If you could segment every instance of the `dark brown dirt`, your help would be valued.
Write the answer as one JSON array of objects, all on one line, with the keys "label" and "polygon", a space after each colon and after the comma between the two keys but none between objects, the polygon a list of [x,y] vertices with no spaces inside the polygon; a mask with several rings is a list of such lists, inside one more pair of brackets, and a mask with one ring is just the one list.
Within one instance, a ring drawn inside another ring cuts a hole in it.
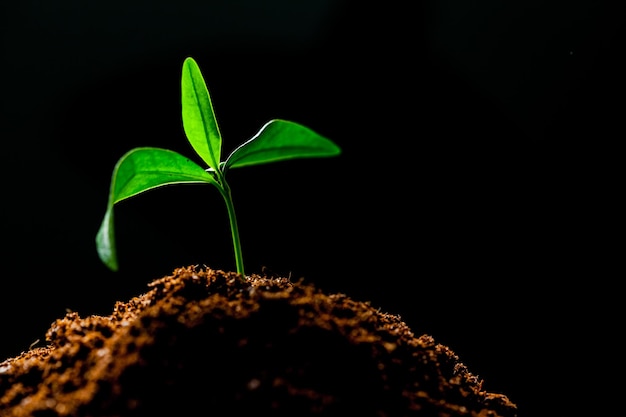
[{"label": "dark brown dirt", "polygon": [[292,283],[289,279],[254,275],[243,281],[236,273],[192,267],[176,269],[172,275],[153,281],[147,292],[126,302],[117,302],[110,316],[92,316],[81,318],[75,311],[54,322],[46,333],[47,347],[35,348],[0,363],[0,417],[108,416],[227,416],[250,415],[277,416],[432,416],[515,417],[518,409],[505,395],[483,391],[481,381],[469,371],[451,349],[435,342],[430,335],[415,336],[399,317],[382,312],[366,302],[356,301],[343,294],[327,294],[301,280]]}]

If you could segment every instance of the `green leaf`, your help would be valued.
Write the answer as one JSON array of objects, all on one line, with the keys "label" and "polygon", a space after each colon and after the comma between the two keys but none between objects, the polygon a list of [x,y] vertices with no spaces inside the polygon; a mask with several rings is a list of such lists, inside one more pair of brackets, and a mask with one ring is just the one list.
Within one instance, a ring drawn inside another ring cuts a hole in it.
[{"label": "green leaf", "polygon": [[116,271],[118,266],[113,223],[113,210],[114,204],[138,194],[155,188],[171,184],[190,183],[209,183],[220,187],[211,174],[207,172],[201,167],[187,158],[173,151],[163,149],[146,147],[133,149],[120,158],[114,169],[112,177],[107,208],[104,218],[96,237],[96,245],[100,259],[111,269]]},{"label": "green leaf", "polygon": [[279,119],[275,119],[265,124],[256,135],[235,149],[223,164],[223,170],[231,168],[262,164],[277,161],[298,158],[327,157],[339,155],[342,151],[335,143],[306,127],[296,123]]},{"label": "green leaf", "polygon": [[183,127],[188,140],[193,148],[208,166],[218,171],[221,157],[221,136],[215,116],[207,87],[196,61],[189,57],[185,59],[183,65],[181,83],[182,107],[182,115]]}]

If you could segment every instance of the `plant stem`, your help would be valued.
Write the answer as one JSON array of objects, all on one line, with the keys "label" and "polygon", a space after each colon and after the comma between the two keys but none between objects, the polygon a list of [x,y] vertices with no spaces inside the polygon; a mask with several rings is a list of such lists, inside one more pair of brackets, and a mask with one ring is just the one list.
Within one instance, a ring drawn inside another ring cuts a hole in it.
[{"label": "plant stem", "polygon": [[232,238],[236,267],[237,272],[241,275],[242,279],[245,279],[244,265],[243,261],[241,245],[239,234],[237,221],[234,206],[232,199],[230,188],[223,177],[222,177],[220,182],[223,187],[219,187],[222,195],[225,201],[228,213]]}]

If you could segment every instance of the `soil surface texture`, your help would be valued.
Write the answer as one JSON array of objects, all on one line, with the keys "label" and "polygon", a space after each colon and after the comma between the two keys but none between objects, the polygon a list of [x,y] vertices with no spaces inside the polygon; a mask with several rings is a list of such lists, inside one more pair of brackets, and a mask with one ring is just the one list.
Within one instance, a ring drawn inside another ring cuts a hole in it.
[{"label": "soil surface texture", "polygon": [[74,311],[52,323],[46,334],[46,346],[33,348],[0,363],[0,417],[74,417],[187,416],[350,416],[517,417],[517,407],[504,394],[485,392],[482,381],[472,374],[451,349],[438,343],[429,335],[416,336],[398,316],[385,313],[365,302],[356,301],[343,294],[328,294],[301,279],[294,282],[287,278],[252,275],[245,279],[236,273],[191,266],[174,270],[172,275],[151,281],[146,292],[126,302],[116,302],[111,315],[81,317]]}]

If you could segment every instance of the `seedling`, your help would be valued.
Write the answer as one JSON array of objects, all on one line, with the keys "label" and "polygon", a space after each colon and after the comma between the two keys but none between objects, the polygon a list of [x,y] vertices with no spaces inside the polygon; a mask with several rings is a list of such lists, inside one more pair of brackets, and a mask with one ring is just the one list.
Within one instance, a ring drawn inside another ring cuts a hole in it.
[{"label": "seedling", "polygon": [[195,60],[189,57],[184,60],[181,79],[182,117],[184,131],[191,146],[208,167],[206,169],[175,151],[152,147],[141,147],[130,150],[119,159],[113,170],[106,212],[96,236],[97,252],[103,263],[113,271],[119,269],[115,241],[113,208],[115,204],[146,191],[168,185],[176,184],[205,183],[214,185],[222,196],[228,213],[237,272],[244,278],[245,273],[237,221],[230,188],[226,180],[226,172],[230,169],[298,158],[330,157],[338,155],[342,152],[335,143],[304,126],[293,122],[279,119],[270,120],[251,138],[233,150],[223,162],[221,158],[222,138],[214,112],[211,99],[202,74]]}]

